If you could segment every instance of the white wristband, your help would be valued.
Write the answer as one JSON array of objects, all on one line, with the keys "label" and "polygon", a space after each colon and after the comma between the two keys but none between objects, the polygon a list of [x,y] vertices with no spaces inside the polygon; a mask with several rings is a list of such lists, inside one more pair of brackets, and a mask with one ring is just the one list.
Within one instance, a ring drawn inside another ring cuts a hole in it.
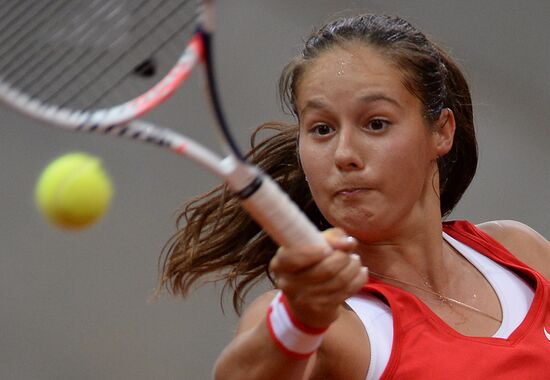
[{"label": "white wristband", "polygon": [[306,359],[316,351],[321,344],[324,334],[327,328],[313,328],[306,326],[298,321],[293,316],[283,293],[279,291],[273,300],[268,310],[267,317],[267,325],[272,338],[277,346],[285,353],[296,359]]}]

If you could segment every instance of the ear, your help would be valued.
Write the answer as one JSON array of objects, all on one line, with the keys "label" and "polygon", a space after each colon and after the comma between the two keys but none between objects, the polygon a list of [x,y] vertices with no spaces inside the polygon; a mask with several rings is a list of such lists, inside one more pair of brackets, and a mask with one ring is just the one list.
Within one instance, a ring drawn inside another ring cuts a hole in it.
[{"label": "ear", "polygon": [[453,144],[454,136],[456,128],[456,124],[453,111],[448,108],[442,110],[438,119],[434,124],[433,134],[435,153],[438,157],[444,156],[450,151]]}]

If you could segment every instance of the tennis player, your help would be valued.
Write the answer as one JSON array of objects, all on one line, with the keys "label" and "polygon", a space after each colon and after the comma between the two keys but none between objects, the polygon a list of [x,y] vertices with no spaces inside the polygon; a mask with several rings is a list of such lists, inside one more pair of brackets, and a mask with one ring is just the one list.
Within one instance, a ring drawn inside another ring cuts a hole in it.
[{"label": "tennis player", "polygon": [[282,99],[296,117],[297,125],[263,125],[260,130],[273,132],[252,150],[252,159],[279,182],[323,232],[331,248],[304,245],[293,249],[277,248],[222,187],[191,202],[181,217],[188,222],[172,240],[164,266],[164,284],[175,293],[185,294],[193,283],[206,274],[216,273],[234,293],[234,304],[239,312],[248,289],[266,273],[275,287],[259,297],[244,311],[235,337],[223,351],[215,366],[215,379],[491,379],[547,379],[550,354],[550,243],[529,227],[516,221],[494,221],[475,225],[466,221],[442,221],[454,208],[474,176],[478,159],[470,92],[463,74],[449,55],[402,18],[377,15],[362,15],[333,21],[308,38],[301,54],[286,67],[280,81]]}]

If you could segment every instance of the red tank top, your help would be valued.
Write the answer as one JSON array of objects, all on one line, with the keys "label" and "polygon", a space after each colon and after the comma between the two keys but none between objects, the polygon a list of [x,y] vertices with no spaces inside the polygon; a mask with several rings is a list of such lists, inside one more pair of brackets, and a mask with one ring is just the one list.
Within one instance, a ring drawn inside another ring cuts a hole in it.
[{"label": "red tank top", "polygon": [[414,295],[373,279],[363,288],[368,292],[379,295],[388,303],[392,311],[394,334],[391,356],[381,379],[500,379],[504,380],[529,379],[550,379],[550,302],[549,298],[550,282],[540,274],[517,259],[499,243],[469,222],[463,221],[445,222],[442,229],[452,237],[511,270],[526,279],[535,291],[532,304],[524,320],[508,338],[476,337],[464,336],[451,328]]}]

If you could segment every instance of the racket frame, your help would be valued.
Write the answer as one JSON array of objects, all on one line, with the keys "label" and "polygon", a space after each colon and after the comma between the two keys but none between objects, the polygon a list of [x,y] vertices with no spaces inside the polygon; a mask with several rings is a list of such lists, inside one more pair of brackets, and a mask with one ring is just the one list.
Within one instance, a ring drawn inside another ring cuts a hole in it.
[{"label": "racket frame", "polygon": [[[285,246],[301,244],[312,244],[323,245],[327,244],[319,231],[280,187],[271,179],[254,166],[246,163],[231,134],[223,113],[214,75],[212,47],[213,24],[212,1],[203,0],[198,29],[172,69],[155,85],[139,96],[122,104],[113,107],[91,111],[78,111],[46,104],[30,97],[8,84],[0,76],[0,101],[19,112],[43,123],[74,131],[85,131],[122,136],[168,148],[175,153],[186,156],[224,180],[232,191],[240,198],[243,206],[249,213],[278,244]],[[223,134],[226,145],[224,149],[231,151],[224,159],[220,156],[189,138],[170,129],[157,126],[139,118],[168,99],[189,76],[194,68],[201,61],[205,66],[208,91],[215,117]]]}]

